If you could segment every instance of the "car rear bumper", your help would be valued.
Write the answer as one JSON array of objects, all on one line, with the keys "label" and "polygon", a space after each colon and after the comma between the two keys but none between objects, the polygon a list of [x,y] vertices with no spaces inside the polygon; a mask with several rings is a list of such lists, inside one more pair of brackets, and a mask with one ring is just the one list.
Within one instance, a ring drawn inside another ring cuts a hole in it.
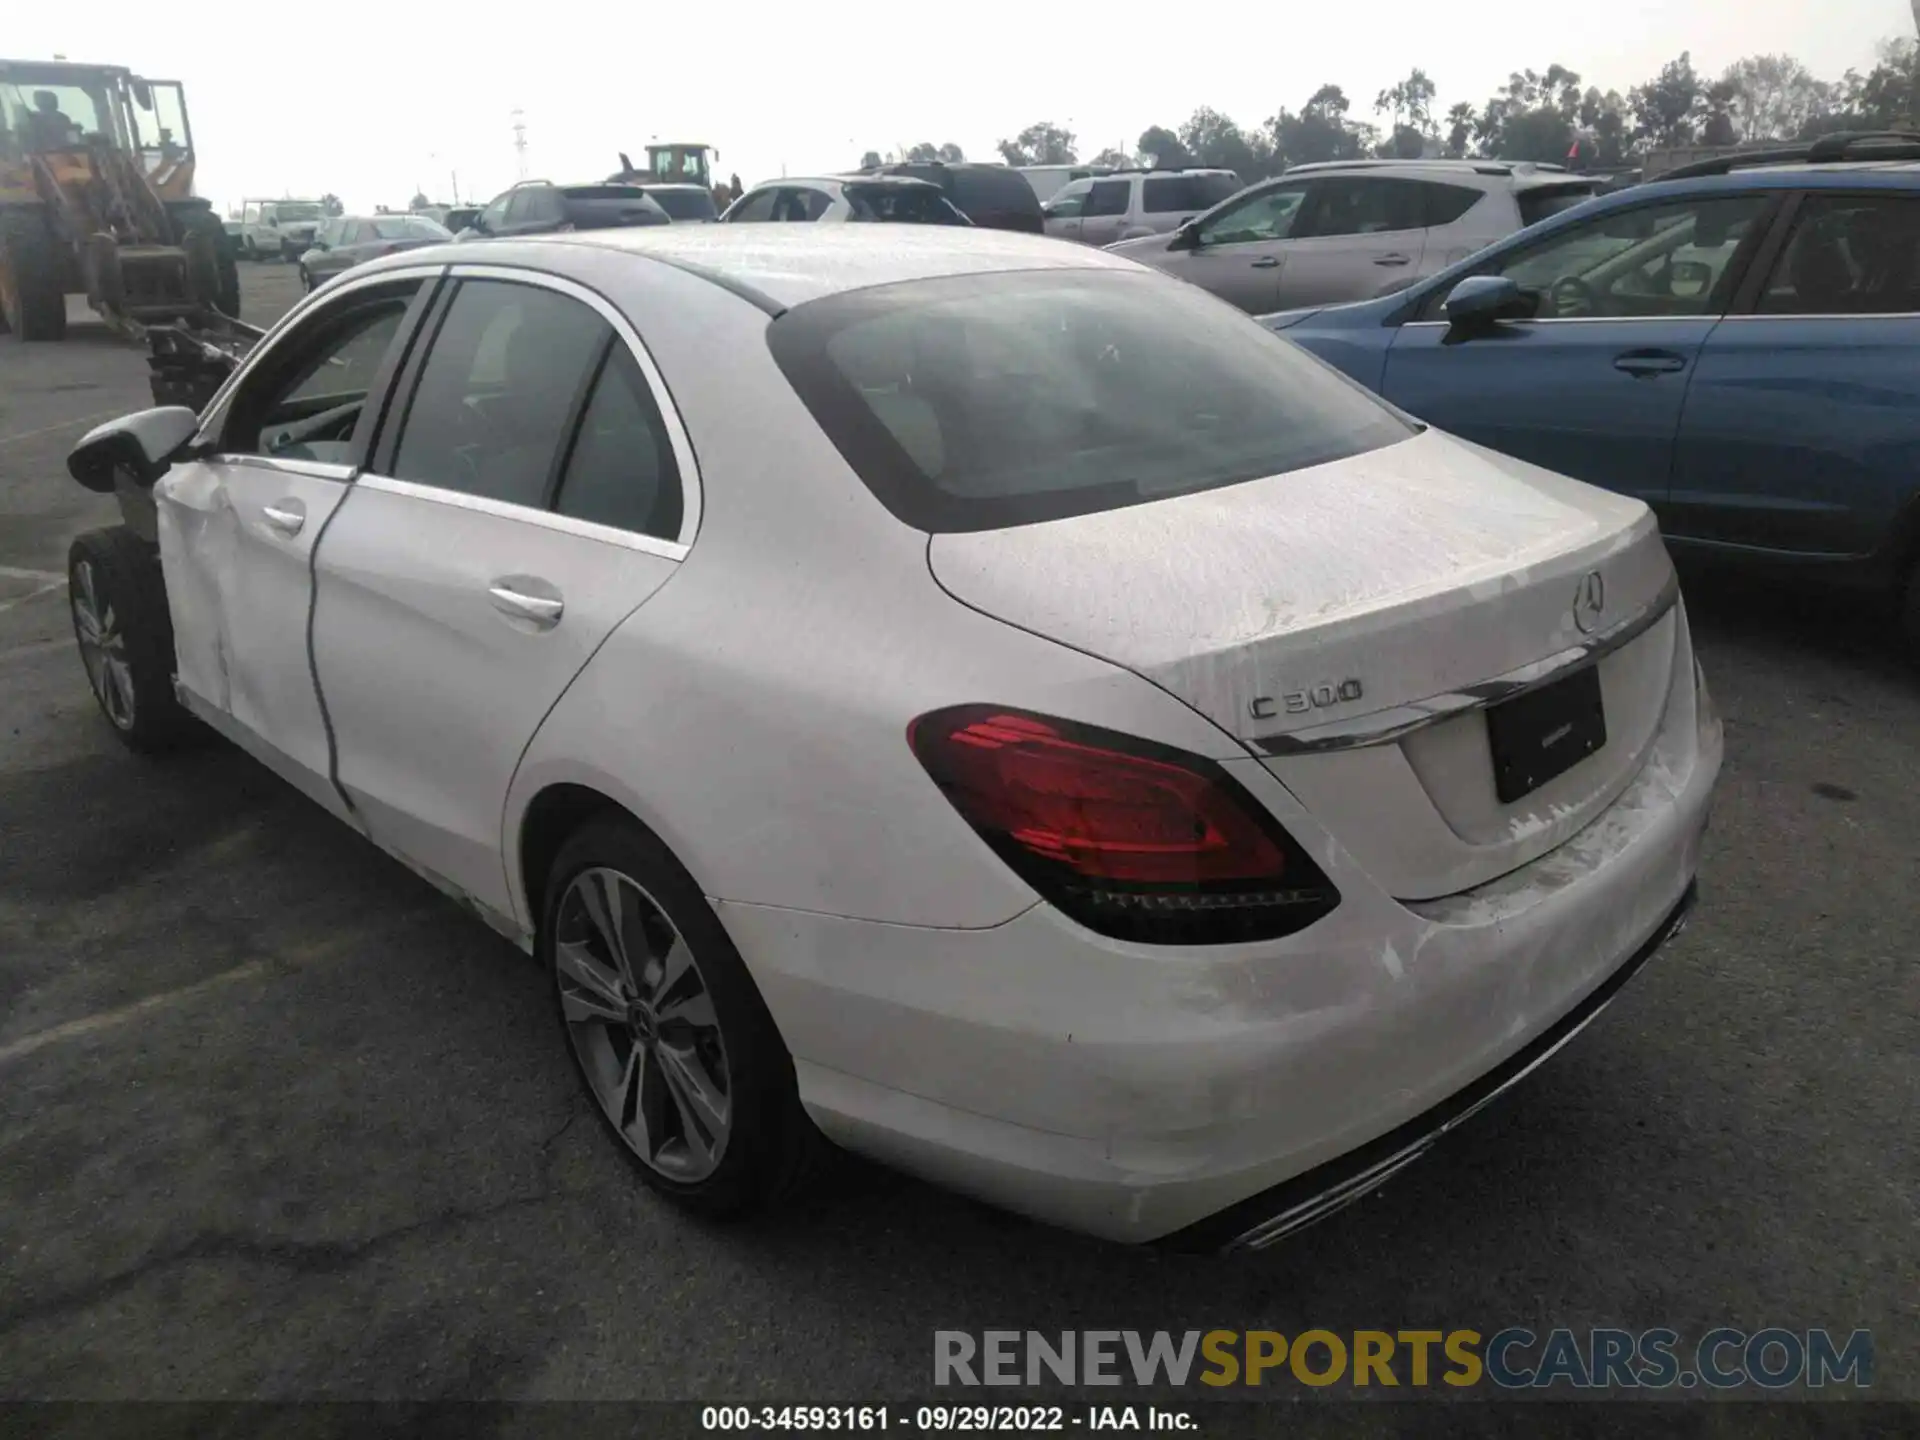
[{"label": "car rear bumper", "polygon": [[[794,1056],[803,1102],[827,1136],[850,1148],[1026,1214],[1112,1239],[1261,1244],[1366,1191],[1571,1037],[1676,929],[1689,901],[1721,754],[1721,729],[1699,681],[1676,685],[1659,737],[1640,774],[1601,816],[1540,860],[1466,894],[1411,905],[1387,898],[1337,847],[1313,851],[1345,896],[1340,909],[1299,935],[1267,943],[1186,949],[1140,946],[1094,936],[1043,904],[991,930],[926,929],[715,901]],[[1280,788],[1249,758],[1245,783]]]}]

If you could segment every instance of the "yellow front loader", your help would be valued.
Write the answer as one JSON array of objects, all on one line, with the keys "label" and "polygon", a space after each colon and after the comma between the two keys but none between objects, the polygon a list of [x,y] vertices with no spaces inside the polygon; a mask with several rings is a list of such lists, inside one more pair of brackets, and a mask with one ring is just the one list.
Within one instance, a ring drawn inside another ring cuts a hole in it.
[{"label": "yellow front loader", "polygon": [[[55,341],[66,336],[67,296],[80,293],[110,326],[133,339],[146,339],[155,328],[196,331],[215,336],[233,335],[239,308],[238,276],[221,221],[207,202],[194,196],[194,149],[183,88],[178,82],[146,80],[121,67],[0,59],[0,327],[23,341]],[[242,338],[259,334],[241,326]]]}]

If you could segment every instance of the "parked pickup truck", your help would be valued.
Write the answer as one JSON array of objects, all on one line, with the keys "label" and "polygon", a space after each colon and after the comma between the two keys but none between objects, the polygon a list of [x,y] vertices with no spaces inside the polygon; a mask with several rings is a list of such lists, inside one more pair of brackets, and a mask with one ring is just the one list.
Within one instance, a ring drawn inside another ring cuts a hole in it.
[{"label": "parked pickup truck", "polygon": [[292,261],[311,247],[318,228],[327,216],[323,204],[313,200],[256,200],[244,202],[241,223],[241,249],[246,258],[257,260],[276,258]]}]

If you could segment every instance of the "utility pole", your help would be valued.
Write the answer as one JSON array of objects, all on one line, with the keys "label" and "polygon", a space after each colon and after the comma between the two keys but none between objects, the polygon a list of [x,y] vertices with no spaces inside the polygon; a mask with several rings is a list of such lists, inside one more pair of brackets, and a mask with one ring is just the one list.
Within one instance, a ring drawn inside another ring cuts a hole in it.
[{"label": "utility pole", "polygon": [[517,157],[518,179],[524,181],[528,178],[526,130],[523,110],[515,109],[512,113],[512,127],[515,138],[514,143]]}]

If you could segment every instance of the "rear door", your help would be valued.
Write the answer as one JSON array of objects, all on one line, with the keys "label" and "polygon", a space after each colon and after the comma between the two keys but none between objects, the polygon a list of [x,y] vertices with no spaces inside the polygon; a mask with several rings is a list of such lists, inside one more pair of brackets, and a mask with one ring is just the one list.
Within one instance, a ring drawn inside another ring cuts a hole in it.
[{"label": "rear door", "polygon": [[501,858],[502,811],[511,776],[539,723],[606,636],[673,573],[698,520],[691,454],[658,376],[630,324],[605,300],[584,288],[531,272],[462,266],[436,307],[369,460],[316,555],[313,663],[334,729],[338,780],[372,837],[431,875],[502,914],[511,913]]},{"label": "rear door", "polygon": [[1771,198],[1718,191],[1681,200],[1658,201],[1605,215],[1503,253],[1480,273],[1507,275],[1538,299],[1539,314],[1463,340],[1440,317],[1444,294],[1434,293],[1417,319],[1401,326],[1388,354],[1382,393],[1411,413],[1473,441],[1663,507],[1683,403],[1696,361],[1741,273],[1764,236]]},{"label": "rear door", "polygon": [[1426,239],[1425,187],[1419,181],[1373,176],[1334,176],[1316,180],[1306,211],[1286,245],[1277,308],[1294,308],[1371,298],[1419,275]]},{"label": "rear door", "polygon": [[345,816],[331,781],[328,732],[306,652],[315,546],[345,498],[374,424],[367,397],[383,395],[405,338],[424,309],[430,280],[423,274],[358,284],[310,309],[266,348],[208,422],[218,450],[206,459],[177,465],[154,489],[174,629],[178,680],[194,708],[316,802]]},{"label": "rear door", "polygon": [[1809,193],[1799,201],[1776,260],[1752,280],[1735,311],[1708,338],[1685,402],[1669,502],[1669,529],[1676,537],[1806,555],[1859,556],[1880,551],[1920,489],[1920,216],[1920,195],[1883,191]]}]

